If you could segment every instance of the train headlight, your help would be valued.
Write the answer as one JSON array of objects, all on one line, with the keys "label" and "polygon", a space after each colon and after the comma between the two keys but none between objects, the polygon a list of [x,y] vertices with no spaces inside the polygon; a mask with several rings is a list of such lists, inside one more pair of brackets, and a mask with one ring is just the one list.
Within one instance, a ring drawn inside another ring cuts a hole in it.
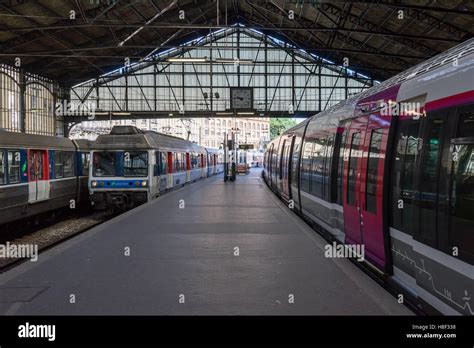
[{"label": "train headlight", "polygon": [[91,187],[97,187],[97,181],[91,181]]},{"label": "train headlight", "polygon": [[142,187],[146,187],[147,185],[147,181],[142,181],[141,184]]}]

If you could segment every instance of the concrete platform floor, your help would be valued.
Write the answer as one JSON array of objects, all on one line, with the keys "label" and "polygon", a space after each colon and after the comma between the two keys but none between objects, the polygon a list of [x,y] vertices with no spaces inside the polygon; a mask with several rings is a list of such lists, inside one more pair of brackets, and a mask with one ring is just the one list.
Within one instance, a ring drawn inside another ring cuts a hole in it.
[{"label": "concrete platform floor", "polygon": [[[221,176],[203,180],[167,194],[150,203],[113,219],[40,255],[37,262],[28,262],[0,275],[0,314],[70,315],[188,315],[276,315],[280,314],[303,315],[404,315],[412,313],[347,259],[329,259],[324,256],[325,241],[279,201],[266,187],[260,176],[260,170],[254,169],[250,175],[239,176],[236,183],[224,183]],[[131,255],[125,256],[128,247]]]}]

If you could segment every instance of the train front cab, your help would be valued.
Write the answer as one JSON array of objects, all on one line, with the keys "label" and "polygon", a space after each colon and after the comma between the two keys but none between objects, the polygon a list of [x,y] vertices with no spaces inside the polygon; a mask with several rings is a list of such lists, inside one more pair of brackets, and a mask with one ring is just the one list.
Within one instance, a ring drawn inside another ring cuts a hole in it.
[{"label": "train front cab", "polygon": [[92,162],[90,169],[89,189],[91,202],[98,209],[105,209],[109,210],[120,209],[126,209],[147,202],[153,194],[151,188],[153,181],[155,167],[148,165],[151,161],[152,152],[143,150],[139,151],[101,151],[95,150],[91,152]]}]

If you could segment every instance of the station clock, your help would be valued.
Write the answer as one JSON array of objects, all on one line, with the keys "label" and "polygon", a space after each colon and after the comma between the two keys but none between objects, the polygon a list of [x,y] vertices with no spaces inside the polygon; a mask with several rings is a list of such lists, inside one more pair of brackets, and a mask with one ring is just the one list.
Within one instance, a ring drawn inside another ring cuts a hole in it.
[{"label": "station clock", "polygon": [[231,109],[238,111],[249,110],[253,110],[253,88],[243,87],[235,87],[230,89]]}]

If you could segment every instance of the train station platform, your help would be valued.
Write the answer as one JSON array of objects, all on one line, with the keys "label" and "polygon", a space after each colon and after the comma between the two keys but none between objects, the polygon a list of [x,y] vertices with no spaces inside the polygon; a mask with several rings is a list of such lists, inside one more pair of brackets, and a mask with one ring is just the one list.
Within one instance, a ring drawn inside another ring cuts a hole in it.
[{"label": "train station platform", "polygon": [[284,206],[269,190],[261,178],[259,169],[253,169],[249,175],[238,177],[236,182],[224,183],[221,176],[203,180],[166,194],[151,202],[112,219],[41,254],[37,262],[26,262],[0,275],[0,313],[11,315],[130,315],[276,315],[280,314],[303,315],[404,315],[412,313],[371,278],[347,259],[325,258],[324,251],[326,241]]}]

